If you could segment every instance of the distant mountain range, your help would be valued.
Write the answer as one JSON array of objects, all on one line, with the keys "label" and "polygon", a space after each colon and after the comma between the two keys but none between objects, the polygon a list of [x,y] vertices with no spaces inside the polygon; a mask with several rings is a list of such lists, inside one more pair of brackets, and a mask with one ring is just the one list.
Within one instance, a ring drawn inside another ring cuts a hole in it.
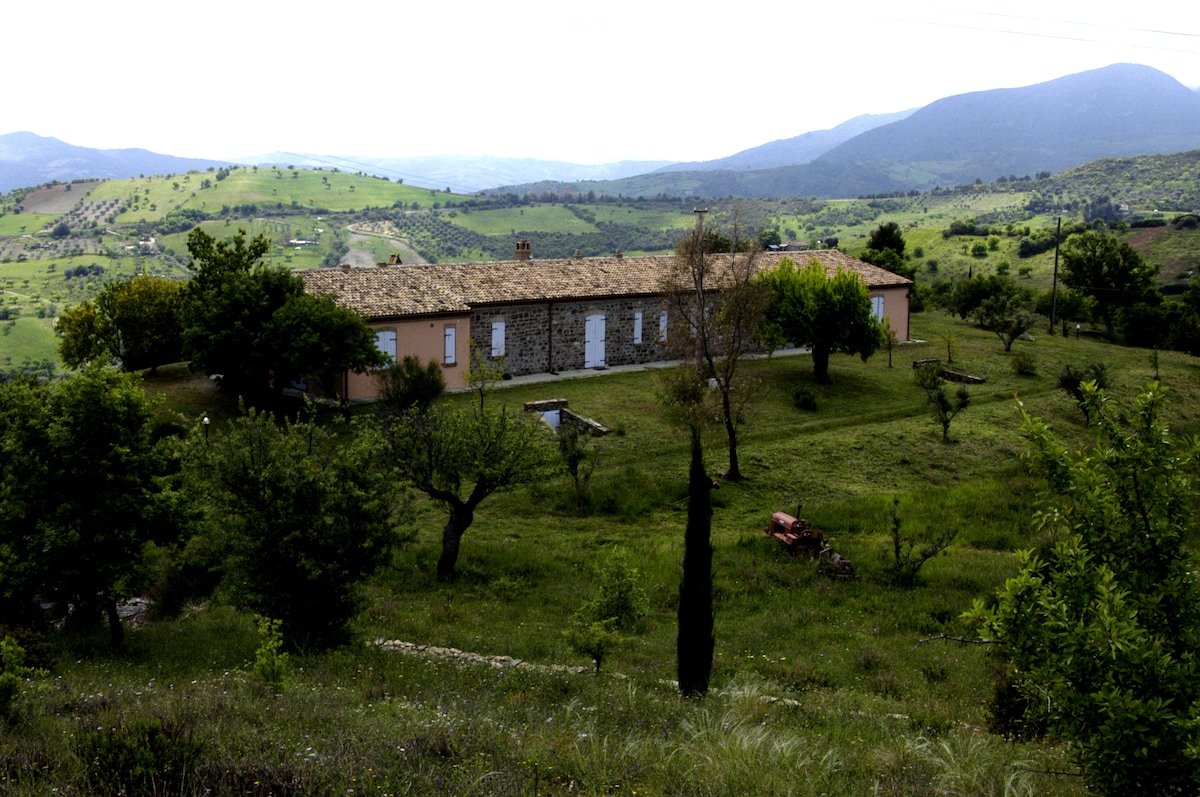
[{"label": "distant mountain range", "polygon": [[401,180],[417,186],[438,189],[448,188],[457,193],[471,193],[508,184],[546,180],[565,181],[589,180],[596,181],[621,179],[657,170],[672,163],[668,161],[625,161],[596,165],[587,165],[556,161],[479,156],[431,156],[400,158],[349,157],[277,152],[237,159],[239,163],[263,165],[293,165],[300,168],[338,168],[342,171],[359,172]]},{"label": "distant mountain range", "polygon": [[794,137],[771,142],[719,159],[701,162],[676,163],[660,168],[658,172],[709,171],[724,169],[743,171],[764,169],[809,163],[835,147],[868,131],[904,119],[914,113],[915,108],[897,113],[859,116],[828,130],[813,131]]},{"label": "distant mountain range", "polygon": [[836,144],[807,163],[742,171],[732,164],[755,149],[724,159],[726,164],[713,170],[706,164],[603,183],[579,182],[568,185],[545,183],[500,188],[500,192],[576,191],[629,196],[799,196],[844,197],[946,187],[1006,176],[1054,172],[1101,158],[1200,150],[1200,94],[1162,72],[1146,66],[1118,64],[1027,87],[976,92],[941,99],[896,121],[871,128]]},{"label": "distant mountain range", "polygon": [[192,169],[207,170],[210,166],[218,168],[229,164],[224,162],[161,155],[142,149],[101,150],[70,145],[55,138],[40,136],[27,131],[0,135],[0,193],[6,193],[14,189],[33,186],[54,181],[64,182],[84,178],[120,179],[145,174],[183,173]]},{"label": "distant mountain range", "polygon": [[[767,143],[720,159],[700,163],[626,162],[598,165],[480,156],[384,158],[278,153],[236,159],[238,163],[330,168],[388,177],[423,187],[451,189],[456,192],[576,192],[632,196],[847,196],[924,190],[1007,176],[1054,172],[1100,158],[1200,150],[1200,95],[1162,72],[1146,66],[1119,64],[1023,88],[983,91],[949,97],[913,111],[856,117],[834,128]],[[26,132],[0,135],[0,193],[53,181],[175,173],[228,165],[224,162],[167,156],[139,149],[99,150],[80,147]]]}]

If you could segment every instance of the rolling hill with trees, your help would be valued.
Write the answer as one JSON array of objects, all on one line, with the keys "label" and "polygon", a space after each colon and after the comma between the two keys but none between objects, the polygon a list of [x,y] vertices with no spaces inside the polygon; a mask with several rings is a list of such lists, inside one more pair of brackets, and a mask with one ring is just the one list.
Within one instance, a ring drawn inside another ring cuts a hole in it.
[{"label": "rolling hill with trees", "polygon": [[108,179],[126,178],[147,174],[165,174],[225,166],[225,162],[201,159],[176,157],[134,148],[126,149],[102,150],[71,145],[54,138],[40,136],[30,132],[15,132],[0,135],[0,194],[53,181],[68,182],[72,180],[93,178]]}]

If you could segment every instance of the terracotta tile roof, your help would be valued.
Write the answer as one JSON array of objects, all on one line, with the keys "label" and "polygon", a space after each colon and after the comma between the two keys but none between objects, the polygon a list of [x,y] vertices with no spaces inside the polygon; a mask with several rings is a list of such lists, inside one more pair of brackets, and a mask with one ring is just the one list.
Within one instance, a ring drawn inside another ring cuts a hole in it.
[{"label": "terracotta tile roof", "polygon": [[[544,301],[651,295],[660,294],[663,277],[674,261],[673,255],[585,258],[535,259],[478,263],[323,269],[296,272],[304,279],[309,292],[333,295],[337,303],[376,318],[467,313],[473,306]],[[756,263],[759,269],[771,269],[788,256],[801,267],[816,258],[831,273],[838,268],[860,274],[870,288],[911,285],[911,281],[834,250],[818,250],[805,252],[759,254]],[[730,256],[714,255],[717,264]]]}]

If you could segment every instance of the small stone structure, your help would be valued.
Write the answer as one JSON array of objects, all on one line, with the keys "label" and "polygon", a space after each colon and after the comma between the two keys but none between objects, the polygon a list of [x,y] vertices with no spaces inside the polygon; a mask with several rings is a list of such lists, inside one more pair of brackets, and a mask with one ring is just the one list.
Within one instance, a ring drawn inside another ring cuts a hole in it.
[{"label": "small stone structure", "polygon": [[593,419],[585,417],[573,412],[567,408],[569,402],[565,399],[551,399],[545,400],[526,402],[524,406],[525,411],[539,413],[548,424],[556,430],[564,423],[573,423],[579,430],[594,436],[602,436],[608,434],[611,430]]}]

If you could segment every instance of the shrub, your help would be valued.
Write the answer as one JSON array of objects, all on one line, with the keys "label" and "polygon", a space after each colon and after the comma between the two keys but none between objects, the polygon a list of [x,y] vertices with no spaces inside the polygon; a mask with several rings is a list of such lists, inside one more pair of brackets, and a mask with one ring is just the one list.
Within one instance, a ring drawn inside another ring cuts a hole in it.
[{"label": "shrub", "polygon": [[25,666],[25,651],[12,636],[5,636],[0,641],[0,719],[7,720],[12,716],[12,706],[25,678],[40,674],[38,670]]},{"label": "shrub", "polygon": [[1110,385],[1107,365],[1103,363],[1091,363],[1080,370],[1069,364],[1065,365],[1059,377],[1057,386],[1073,398],[1084,414],[1085,422],[1091,421],[1083,401],[1084,397],[1083,384],[1093,381],[1098,389],[1107,389]]},{"label": "shrub", "polygon": [[793,395],[793,401],[795,406],[799,409],[810,411],[817,411],[818,407],[815,393],[810,389],[806,388],[796,389]]},{"label": "shrub", "polygon": [[950,545],[957,535],[959,529],[952,527],[936,533],[920,534],[909,533],[905,534],[901,532],[902,521],[899,511],[899,499],[894,497],[892,510],[890,514],[891,536],[890,557],[885,558],[884,572],[886,580],[893,586],[908,589],[916,585],[918,574],[926,561],[944,551]]},{"label": "shrub", "polygon": [[282,634],[280,621],[260,616],[257,623],[260,643],[256,650],[253,674],[265,686],[276,691],[283,689],[289,665],[289,656],[283,649],[284,640]]},{"label": "shrub", "polygon": [[626,640],[622,633],[641,632],[645,627],[644,619],[650,607],[646,592],[638,585],[639,571],[630,565],[624,552],[618,550],[610,554],[597,569],[600,584],[596,594],[573,614],[569,626],[562,634],[573,651],[592,657],[597,675],[607,654]]},{"label": "shrub", "polygon": [[1024,351],[1017,351],[1012,354],[1011,364],[1015,375],[1031,377],[1037,375],[1037,368],[1036,361],[1033,355]]}]

